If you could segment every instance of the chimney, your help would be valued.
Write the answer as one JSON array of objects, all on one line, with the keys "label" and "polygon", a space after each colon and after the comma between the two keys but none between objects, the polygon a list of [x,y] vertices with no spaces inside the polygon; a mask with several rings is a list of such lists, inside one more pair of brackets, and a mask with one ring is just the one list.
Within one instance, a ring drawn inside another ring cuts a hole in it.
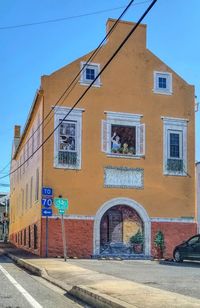
[{"label": "chimney", "polygon": [[[137,23],[120,20],[118,23],[115,30],[112,32],[108,40],[109,43],[119,45],[126,36],[132,29],[136,24]],[[146,48],[146,25],[144,24],[140,24],[134,33],[129,39],[128,42],[132,45],[134,45],[136,49],[142,49]],[[106,31],[108,34],[108,32],[117,20],[109,18],[107,21],[106,26]]]},{"label": "chimney", "polygon": [[14,128],[14,138],[20,138],[20,134],[21,126],[17,125],[15,125]]}]

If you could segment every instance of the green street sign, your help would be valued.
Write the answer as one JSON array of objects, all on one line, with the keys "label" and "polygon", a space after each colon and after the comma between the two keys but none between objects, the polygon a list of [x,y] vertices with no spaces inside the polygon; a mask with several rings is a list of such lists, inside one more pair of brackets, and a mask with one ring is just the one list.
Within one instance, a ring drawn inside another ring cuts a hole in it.
[{"label": "green street sign", "polygon": [[55,207],[59,210],[67,210],[68,208],[68,199],[58,198],[54,198],[54,203]]},{"label": "green street sign", "polygon": [[59,209],[59,214],[64,214],[65,212],[65,210],[61,209]]}]

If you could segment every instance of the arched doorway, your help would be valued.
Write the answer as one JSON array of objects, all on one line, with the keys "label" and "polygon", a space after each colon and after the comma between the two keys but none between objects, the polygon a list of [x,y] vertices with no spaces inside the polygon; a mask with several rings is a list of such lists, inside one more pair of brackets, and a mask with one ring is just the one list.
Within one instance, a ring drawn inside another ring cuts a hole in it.
[{"label": "arched doorway", "polygon": [[134,209],[126,205],[116,205],[105,212],[101,219],[100,226],[100,253],[105,255],[112,254],[144,254],[144,234],[143,221]]},{"label": "arched doorway", "polygon": [[94,248],[93,253],[94,255],[107,254],[135,254],[139,251],[134,250],[130,240],[134,235],[142,234],[143,238],[143,244],[139,253],[140,253],[146,256],[150,256],[150,240],[151,236],[150,219],[147,213],[143,207],[139,204],[133,200],[128,198],[116,198],[108,201],[101,206],[97,212],[95,217],[94,224]]}]

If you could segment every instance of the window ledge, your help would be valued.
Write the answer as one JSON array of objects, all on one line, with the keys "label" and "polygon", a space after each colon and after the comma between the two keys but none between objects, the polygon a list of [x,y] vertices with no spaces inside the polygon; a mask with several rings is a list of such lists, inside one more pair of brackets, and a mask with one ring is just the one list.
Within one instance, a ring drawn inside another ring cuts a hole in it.
[{"label": "window ledge", "polygon": [[81,167],[80,166],[76,167],[78,166],[63,165],[54,165],[54,168],[57,169],[64,169],[77,170],[81,170]]},{"label": "window ledge", "polygon": [[183,172],[178,173],[180,172],[164,172],[163,174],[166,176],[174,176],[187,177],[187,173]]},{"label": "window ledge", "polygon": [[151,90],[154,92],[152,93],[158,94],[171,96],[173,93],[173,92],[168,91],[164,92],[166,91],[160,91],[155,89]]},{"label": "window ledge", "polygon": [[107,153],[107,157],[121,158],[132,159],[139,159],[145,156],[139,155],[125,155],[117,154]]},{"label": "window ledge", "polygon": [[[84,86],[88,86],[92,83],[90,82],[86,83],[88,82],[84,82],[80,81],[80,83],[79,81],[80,85]],[[102,83],[99,83],[95,84],[95,83],[91,86],[93,87],[97,87],[98,88],[102,86]]]}]

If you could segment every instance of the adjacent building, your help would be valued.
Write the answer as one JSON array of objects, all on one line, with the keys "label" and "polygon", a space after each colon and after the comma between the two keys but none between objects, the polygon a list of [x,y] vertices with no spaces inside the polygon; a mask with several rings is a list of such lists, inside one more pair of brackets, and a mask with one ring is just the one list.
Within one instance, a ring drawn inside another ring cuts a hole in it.
[{"label": "adjacent building", "polygon": [[196,194],[197,210],[197,219],[198,229],[198,233],[200,233],[200,162],[196,162]]},{"label": "adjacent building", "polygon": [[[36,93],[24,130],[20,134],[19,127],[15,127],[15,139],[12,156],[12,171],[17,170],[11,175],[10,214],[10,241],[17,246],[44,257],[47,253],[46,228],[46,218],[41,215],[41,187],[51,187],[55,197],[61,196],[69,200],[69,209],[64,217],[67,247],[67,252],[70,257],[86,257],[104,255],[124,255],[130,257],[141,256],[148,257],[154,254],[154,240],[156,232],[161,230],[165,238],[165,255],[170,257],[174,246],[197,232],[197,221],[195,201],[195,152],[194,87],[190,85],[148,49],[146,45],[146,25],[141,24],[102,74],[96,80],[93,85],[76,107],[71,111],[73,105],[91,83],[133,26],[132,22],[121,21],[93,60],[86,63],[92,52],[78,59],[47,76],[42,76],[40,89]],[[57,209],[53,206],[53,215],[48,220],[48,256],[62,256],[62,245],[61,222]],[[81,69],[83,69],[74,88],[63,95],[72,80]],[[142,246],[138,249],[131,241],[134,235],[142,235]],[[107,32],[113,25],[115,20],[109,19],[106,26]]]},{"label": "adjacent building", "polygon": [[2,241],[6,242],[8,238],[9,222],[9,193],[4,192],[0,192],[0,241]]}]

